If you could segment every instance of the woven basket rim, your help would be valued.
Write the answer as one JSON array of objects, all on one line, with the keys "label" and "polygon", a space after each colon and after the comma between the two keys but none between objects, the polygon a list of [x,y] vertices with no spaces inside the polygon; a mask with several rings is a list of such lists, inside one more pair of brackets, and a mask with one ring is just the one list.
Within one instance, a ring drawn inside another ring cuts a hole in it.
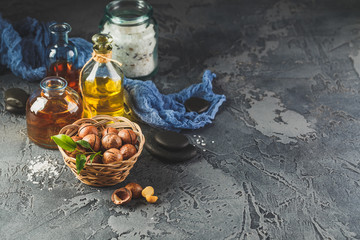
[{"label": "woven basket rim", "polygon": [[124,117],[116,117],[105,115],[98,115],[92,118],[82,118],[69,125],[64,126],[59,132],[59,134],[65,134],[71,137],[77,134],[79,128],[82,124],[87,123],[91,124],[97,127],[100,131],[106,127],[111,126],[118,129],[131,128],[138,137],[138,145],[137,153],[130,158],[129,159],[118,162],[103,164],[105,163],[86,163],[80,174],[77,174],[76,167],[76,159],[67,155],[64,150],[59,145],[58,148],[63,158],[65,163],[72,171],[79,180],[86,184],[96,186],[111,186],[121,182],[125,179],[136,162],[142,151],[145,143],[145,138],[139,125]]}]

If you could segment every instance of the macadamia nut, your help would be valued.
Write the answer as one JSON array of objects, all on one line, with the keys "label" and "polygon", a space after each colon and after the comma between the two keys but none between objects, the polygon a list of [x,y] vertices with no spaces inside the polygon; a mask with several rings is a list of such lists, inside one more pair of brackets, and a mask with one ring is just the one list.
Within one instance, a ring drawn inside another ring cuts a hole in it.
[{"label": "macadamia nut", "polygon": [[128,189],[132,192],[132,194],[133,198],[135,199],[140,197],[143,189],[139,184],[133,182],[128,184],[124,187]]},{"label": "macadamia nut", "polygon": [[137,136],[133,130],[129,129],[121,129],[118,134],[121,139],[122,139],[124,145],[125,144],[130,144],[134,145],[136,144],[138,140],[137,141]]},{"label": "macadamia nut", "polygon": [[122,145],[122,141],[120,137],[115,133],[110,133],[104,136],[103,137],[101,141],[102,145],[104,149],[116,148],[120,148]]},{"label": "macadamia nut", "polygon": [[104,152],[103,157],[103,163],[107,164],[112,163],[119,162],[123,160],[123,157],[119,150],[115,148],[111,148]]},{"label": "macadamia nut", "polygon": [[84,124],[80,126],[78,131],[78,135],[80,138],[84,138],[86,135],[93,134],[98,135],[98,129],[94,126],[90,124]]},{"label": "macadamia nut", "polygon": [[137,150],[135,146],[131,144],[127,144],[123,145],[120,149],[120,153],[124,156],[122,157],[126,160],[130,158],[137,153]]},{"label": "macadamia nut", "polygon": [[83,140],[87,141],[90,145],[92,149],[96,152],[100,150],[100,139],[97,135],[93,134],[90,134],[83,137]]},{"label": "macadamia nut", "polygon": [[110,127],[105,128],[102,132],[102,136],[104,136],[110,133],[113,133],[118,134],[118,130],[116,128]]}]

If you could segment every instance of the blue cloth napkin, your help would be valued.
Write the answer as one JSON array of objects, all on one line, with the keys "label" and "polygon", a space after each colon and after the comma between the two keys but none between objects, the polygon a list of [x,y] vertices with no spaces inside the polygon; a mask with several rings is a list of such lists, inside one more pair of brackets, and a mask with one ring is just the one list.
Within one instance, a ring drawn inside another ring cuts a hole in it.
[{"label": "blue cloth napkin", "polygon": [[[124,82],[125,88],[129,93],[131,101],[132,109],[141,120],[152,126],[172,130],[179,131],[182,129],[198,129],[212,122],[220,106],[226,99],[224,95],[215,94],[212,89],[212,81],[217,76],[206,69],[203,76],[202,83],[195,84],[177,93],[165,95],[161,94],[153,82],[149,80],[147,81],[134,80],[126,78]],[[0,16],[0,64],[5,66],[11,70],[14,74],[28,81],[35,81],[40,80],[46,76],[46,69],[45,64],[46,60],[45,51],[50,39],[50,33],[47,27],[52,23],[42,23],[32,18],[26,18],[19,22],[12,24],[7,21]],[[76,47],[78,51],[78,58],[77,67],[82,67],[91,56],[92,50],[92,44],[81,38],[70,38],[70,40]],[[200,97],[210,102],[210,106],[208,110],[200,114],[193,112],[186,112],[184,102],[191,97]]]},{"label": "blue cloth napkin", "polygon": [[[46,76],[46,58],[45,54],[46,48],[49,44],[50,40],[50,33],[48,27],[52,22],[48,23],[42,23],[33,18],[28,17],[18,22],[13,25],[0,16],[0,64],[5,66],[11,70],[15,75],[29,81],[35,81],[40,80]],[[75,45],[78,51],[78,58],[77,67],[81,68],[91,56],[92,50],[92,44],[81,38],[70,38],[69,40]]]},{"label": "blue cloth napkin", "polygon": [[[207,69],[203,74],[202,83],[194,84],[180,92],[166,95],[161,94],[155,85],[152,81],[145,81],[125,79],[125,87],[131,96],[132,110],[145,122],[153,126],[176,131],[183,129],[198,129],[213,121],[219,108],[226,99],[224,95],[215,94],[212,90],[212,82],[216,75]],[[206,112],[199,114],[195,112],[186,112],[184,102],[191,97],[200,97],[210,102],[210,107]]]}]

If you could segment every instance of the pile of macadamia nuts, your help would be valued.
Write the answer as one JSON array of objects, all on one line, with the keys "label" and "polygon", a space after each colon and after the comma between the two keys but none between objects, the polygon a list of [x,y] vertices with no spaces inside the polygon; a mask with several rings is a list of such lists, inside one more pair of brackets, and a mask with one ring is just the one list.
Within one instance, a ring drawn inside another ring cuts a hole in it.
[{"label": "pile of macadamia nuts", "polygon": [[[138,137],[132,129],[123,129],[119,130],[115,128],[111,127],[106,127],[101,131],[93,125],[84,123],[79,127],[77,135],[71,137],[75,142],[82,139],[88,142],[94,152],[101,151],[101,156],[97,154],[91,163],[100,163],[107,164],[119,162],[129,159],[137,153]],[[86,150],[82,147],[78,145],[78,150],[73,152],[66,152],[70,157],[75,157],[79,152],[86,153]],[[86,157],[89,161],[90,155]]]}]

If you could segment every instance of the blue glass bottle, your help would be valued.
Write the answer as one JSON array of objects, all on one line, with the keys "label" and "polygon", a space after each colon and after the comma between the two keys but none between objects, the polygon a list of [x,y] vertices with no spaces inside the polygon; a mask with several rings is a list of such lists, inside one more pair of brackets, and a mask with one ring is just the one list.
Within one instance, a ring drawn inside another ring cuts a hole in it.
[{"label": "blue glass bottle", "polygon": [[55,23],[51,25],[50,24],[49,29],[51,33],[51,43],[47,49],[47,76],[57,76],[62,77],[66,79],[69,87],[79,92],[79,69],[76,68],[77,55],[77,50],[75,46],[68,40],[68,34],[71,30],[71,26],[66,23]]}]

